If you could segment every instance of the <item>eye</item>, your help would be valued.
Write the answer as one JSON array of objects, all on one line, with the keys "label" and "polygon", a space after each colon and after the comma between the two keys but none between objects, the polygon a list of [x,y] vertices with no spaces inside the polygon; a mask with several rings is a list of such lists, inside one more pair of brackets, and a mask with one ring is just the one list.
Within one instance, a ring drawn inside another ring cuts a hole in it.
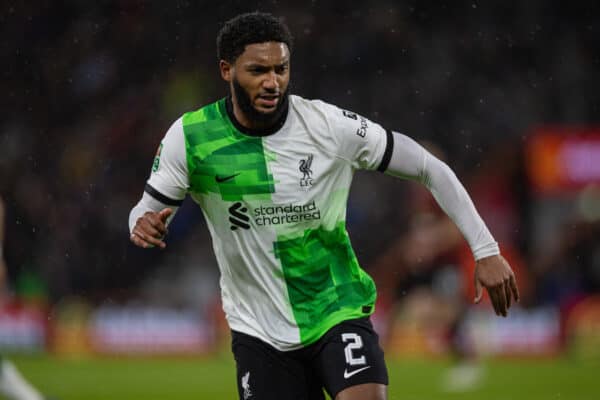
[{"label": "eye", "polygon": [[257,76],[265,73],[268,72],[268,68],[257,66],[256,67],[252,67],[247,70],[253,75]]},{"label": "eye", "polygon": [[277,66],[275,69],[275,72],[278,74],[282,74],[286,72],[289,68],[289,66],[288,64],[284,64],[284,65]]}]

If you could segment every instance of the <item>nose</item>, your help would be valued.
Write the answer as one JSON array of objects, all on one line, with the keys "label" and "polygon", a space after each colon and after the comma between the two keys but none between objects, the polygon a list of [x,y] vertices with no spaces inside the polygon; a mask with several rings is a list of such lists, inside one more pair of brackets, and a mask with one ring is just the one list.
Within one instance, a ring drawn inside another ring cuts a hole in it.
[{"label": "nose", "polygon": [[272,72],[267,75],[265,80],[263,82],[263,87],[268,90],[274,90],[278,88],[279,87],[279,83],[277,78],[277,74],[274,72]]}]

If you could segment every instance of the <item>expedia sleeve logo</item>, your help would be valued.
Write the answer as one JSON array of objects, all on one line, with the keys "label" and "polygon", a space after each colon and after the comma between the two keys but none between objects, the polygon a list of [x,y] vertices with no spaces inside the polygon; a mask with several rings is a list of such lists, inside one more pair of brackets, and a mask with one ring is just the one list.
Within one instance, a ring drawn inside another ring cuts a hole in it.
[{"label": "expedia sleeve logo", "polygon": [[360,126],[356,131],[356,135],[357,135],[363,138],[365,137],[368,129],[368,124],[367,119],[352,112],[346,110],[342,110],[343,115],[348,118],[356,121],[360,121]]},{"label": "expedia sleeve logo", "polygon": [[360,127],[356,130],[356,134],[361,137],[364,138],[366,135],[368,128],[368,124],[366,118],[365,118],[361,116],[360,119]]}]

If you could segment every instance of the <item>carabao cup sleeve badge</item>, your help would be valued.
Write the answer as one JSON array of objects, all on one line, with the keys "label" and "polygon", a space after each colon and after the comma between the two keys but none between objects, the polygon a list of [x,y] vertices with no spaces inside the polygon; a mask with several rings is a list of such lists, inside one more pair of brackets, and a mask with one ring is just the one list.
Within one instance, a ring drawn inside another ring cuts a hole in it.
[{"label": "carabao cup sleeve badge", "polygon": [[156,172],[159,168],[160,164],[160,158],[163,146],[162,142],[158,147],[153,163],[152,170],[152,172]]}]

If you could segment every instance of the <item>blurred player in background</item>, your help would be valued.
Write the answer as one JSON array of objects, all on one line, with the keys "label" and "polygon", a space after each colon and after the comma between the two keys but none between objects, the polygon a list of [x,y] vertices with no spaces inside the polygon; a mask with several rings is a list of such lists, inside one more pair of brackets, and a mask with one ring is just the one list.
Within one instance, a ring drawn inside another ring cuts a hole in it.
[{"label": "blurred player in background", "polygon": [[[44,398],[31,384],[27,382],[12,363],[8,360],[0,356],[0,394],[11,400],[43,400]],[[3,199],[0,196],[0,303],[5,292],[6,278],[6,266],[3,254],[3,249],[5,230],[5,207]]]},{"label": "blurred player in background", "polygon": [[142,198],[129,214],[130,240],[141,248],[164,247],[168,223],[188,192],[204,212],[220,269],[223,307],[232,333],[232,348],[237,366],[239,399],[324,399],[323,388],[336,400],[386,399],[388,375],[379,341],[370,321],[376,298],[374,281],[360,268],[345,228],[346,204],[353,173],[357,169],[374,170],[424,183],[466,238],[476,260],[477,302],[486,286],[497,315],[506,316],[513,300],[519,300],[516,282],[510,266],[500,255],[497,244],[482,221],[462,185],[448,167],[407,136],[387,130],[357,114],[320,101],[307,100],[289,93],[290,63],[292,37],[286,25],[268,13],[243,14],[227,22],[216,39],[221,77],[229,84],[230,96],[182,116],[171,126],[160,145]]}]

